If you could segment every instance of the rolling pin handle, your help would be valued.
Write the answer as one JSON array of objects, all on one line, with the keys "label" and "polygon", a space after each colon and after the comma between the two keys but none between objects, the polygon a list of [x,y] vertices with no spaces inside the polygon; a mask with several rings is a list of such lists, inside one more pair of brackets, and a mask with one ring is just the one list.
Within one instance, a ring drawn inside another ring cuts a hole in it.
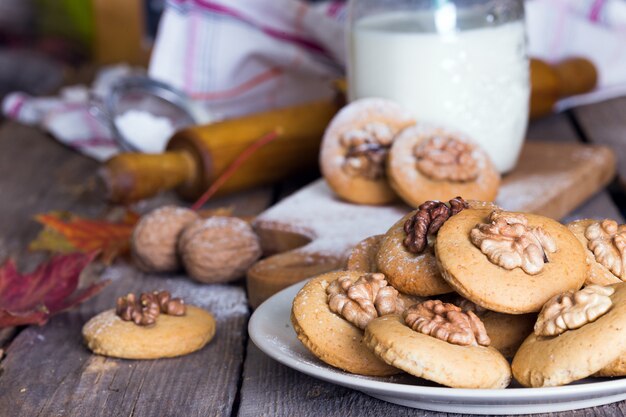
[{"label": "rolling pin handle", "polygon": [[186,183],[195,181],[197,176],[194,159],[185,151],[174,152],[159,154],[124,153],[117,155],[108,160],[98,172],[99,179],[103,184],[106,191],[106,198],[113,203],[126,204],[150,197],[160,192],[172,189]]}]

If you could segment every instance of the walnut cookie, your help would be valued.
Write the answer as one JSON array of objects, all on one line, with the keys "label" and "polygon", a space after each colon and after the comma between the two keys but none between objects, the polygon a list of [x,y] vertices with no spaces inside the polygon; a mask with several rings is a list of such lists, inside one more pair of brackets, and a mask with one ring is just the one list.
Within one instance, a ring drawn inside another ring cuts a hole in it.
[{"label": "walnut cookie", "polygon": [[396,103],[388,100],[376,98],[369,98],[354,101],[342,109],[334,118],[326,130],[323,139],[320,152],[320,165],[322,173],[331,189],[340,197],[353,203],[378,205],[389,203],[398,198],[387,182],[385,170],[388,150],[396,134],[402,129],[415,123],[414,119]]},{"label": "walnut cookie", "polygon": [[592,284],[605,285],[622,282],[626,277],[626,226],[618,224],[615,220],[607,219],[602,220],[582,219],[571,222],[567,226],[578,239],[585,249],[586,259],[589,266],[589,271],[586,284]]},{"label": "walnut cookie", "polygon": [[435,253],[443,277],[451,287],[464,297],[487,309],[503,313],[520,314],[539,311],[548,299],[559,293],[569,290],[577,290],[583,285],[587,272],[584,249],[573,234],[564,226],[554,220],[538,215],[506,212],[488,209],[466,209],[446,221],[438,232]]},{"label": "walnut cookie", "polygon": [[510,383],[511,373],[509,362],[494,348],[489,346],[490,341],[483,324],[473,312],[464,312],[457,306],[436,300],[429,300],[411,306],[401,315],[389,315],[374,319],[367,326],[365,332],[365,342],[374,352],[386,362],[415,376],[430,380],[447,386],[461,388],[505,388]]},{"label": "walnut cookie", "polygon": [[216,327],[215,320],[210,313],[200,308],[185,304],[179,299],[172,299],[168,293],[163,291],[156,293],[144,293],[138,299],[132,294],[118,298],[116,309],[107,310],[90,319],[82,329],[83,337],[87,345],[94,353],[106,356],[128,359],[154,359],[181,356],[202,349],[214,336]]},{"label": "walnut cookie", "polygon": [[445,201],[460,195],[467,199],[493,201],[496,197],[500,181],[500,176],[485,151],[463,134],[439,127],[420,124],[406,128],[398,134],[391,147],[387,167],[387,173],[391,187],[411,206],[416,207],[428,200],[440,200]]},{"label": "walnut cookie", "polygon": [[385,274],[390,284],[403,293],[412,295],[425,296],[437,295],[452,292],[452,289],[441,276],[434,254],[434,235],[438,230],[442,223],[465,207],[465,202],[461,199],[455,199],[450,201],[454,206],[449,207],[441,202],[430,201],[421,205],[419,209],[408,214],[391,227],[383,238],[376,259],[376,263],[380,271]]},{"label": "walnut cookie", "polygon": [[534,332],[524,342],[516,354],[512,363],[513,375],[523,386],[534,387],[561,386],[599,372],[604,375],[612,375],[611,368],[619,367],[626,343],[626,282],[604,287],[592,285],[578,291],[571,291],[557,295],[548,301],[540,313]]},{"label": "walnut cookie", "polygon": [[291,314],[291,320],[299,340],[316,356],[327,364],[355,374],[374,376],[386,376],[400,373],[398,369],[388,365],[374,355],[364,344],[362,327],[368,322],[382,313],[401,312],[404,308],[397,296],[397,291],[391,287],[387,286],[381,274],[371,274],[355,271],[342,271],[323,274],[309,281],[298,293],[294,299]]}]

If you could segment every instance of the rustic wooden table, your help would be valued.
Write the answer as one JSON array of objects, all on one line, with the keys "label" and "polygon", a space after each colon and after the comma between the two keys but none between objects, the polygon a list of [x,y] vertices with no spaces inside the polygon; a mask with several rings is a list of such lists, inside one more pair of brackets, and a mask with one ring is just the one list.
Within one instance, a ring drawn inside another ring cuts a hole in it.
[{"label": "rustic wooden table", "polygon": [[[374,399],[364,394],[317,380],[283,366],[264,355],[248,340],[246,328],[250,312],[243,282],[225,286],[197,285],[184,276],[159,276],[142,274],[130,265],[121,262],[104,271],[104,275],[113,281],[104,291],[75,310],[56,316],[45,326],[0,330],[0,347],[5,351],[0,363],[0,416],[243,416],[321,416],[433,415],[441,414],[402,407]],[[31,268],[42,257],[24,254],[24,249],[37,233],[39,227],[31,220],[35,214],[51,210],[69,210],[86,216],[96,216],[104,211],[105,205],[92,190],[97,163],[65,148],[36,130],[6,121],[0,128],[0,260],[8,256],[18,257],[22,268]],[[214,340],[199,352],[180,358],[152,361],[118,360],[92,355],[81,342],[81,326],[93,315],[112,306],[117,296],[132,291],[168,288],[214,311],[218,322],[218,331]],[[619,157],[618,180],[609,188],[600,192],[568,217],[610,217],[622,220],[626,202],[619,185],[626,182],[626,98],[584,107],[532,123],[529,132],[530,139],[599,143],[611,146]],[[300,181],[260,189],[213,201],[212,206],[234,206],[238,214],[257,214],[304,183]],[[625,415],[626,402],[560,414],[565,415]],[[173,197],[166,195],[147,204],[158,205]]]}]

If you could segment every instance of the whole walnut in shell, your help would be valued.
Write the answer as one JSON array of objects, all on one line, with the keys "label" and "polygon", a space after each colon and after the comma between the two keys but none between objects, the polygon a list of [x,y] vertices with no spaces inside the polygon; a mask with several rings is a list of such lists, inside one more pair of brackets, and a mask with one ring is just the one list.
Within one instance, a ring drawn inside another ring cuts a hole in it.
[{"label": "whole walnut in shell", "polygon": [[261,249],[258,237],[248,223],[238,218],[216,216],[210,218],[196,221],[188,225],[180,236],[178,248],[183,263],[189,275],[199,281],[207,283],[222,283],[232,281],[243,276],[248,268],[261,256]]},{"label": "whole walnut in shell", "polygon": [[131,248],[134,260],[138,267],[147,272],[168,272],[180,269],[180,262],[177,252],[177,246],[178,238],[185,226],[199,218],[197,213],[189,209],[173,206],[165,206],[154,210],[143,216],[134,229],[131,240]]}]

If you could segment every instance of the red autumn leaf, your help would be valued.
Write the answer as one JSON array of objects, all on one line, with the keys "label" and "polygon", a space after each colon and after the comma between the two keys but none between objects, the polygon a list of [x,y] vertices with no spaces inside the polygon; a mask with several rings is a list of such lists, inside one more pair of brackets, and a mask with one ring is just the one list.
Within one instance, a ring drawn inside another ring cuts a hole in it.
[{"label": "red autumn leaf", "polygon": [[70,308],[84,301],[99,292],[110,281],[103,281],[78,289],[79,279],[81,273],[84,269],[95,257],[97,253],[93,252],[88,254],[78,253],[56,256],[49,261],[40,264],[34,272],[23,275],[19,273],[13,260],[6,261],[4,265],[0,267],[0,328],[28,324],[45,324],[50,316]]},{"label": "red autumn leaf", "polygon": [[96,251],[100,252],[102,260],[105,264],[109,264],[118,256],[127,254],[130,249],[130,239],[133,229],[139,218],[138,214],[128,211],[120,221],[115,222],[87,219],[71,214],[55,212],[37,215],[35,219],[46,227],[36,240],[31,243],[30,248],[34,250],[42,249],[62,253],[73,250],[85,253]]}]

